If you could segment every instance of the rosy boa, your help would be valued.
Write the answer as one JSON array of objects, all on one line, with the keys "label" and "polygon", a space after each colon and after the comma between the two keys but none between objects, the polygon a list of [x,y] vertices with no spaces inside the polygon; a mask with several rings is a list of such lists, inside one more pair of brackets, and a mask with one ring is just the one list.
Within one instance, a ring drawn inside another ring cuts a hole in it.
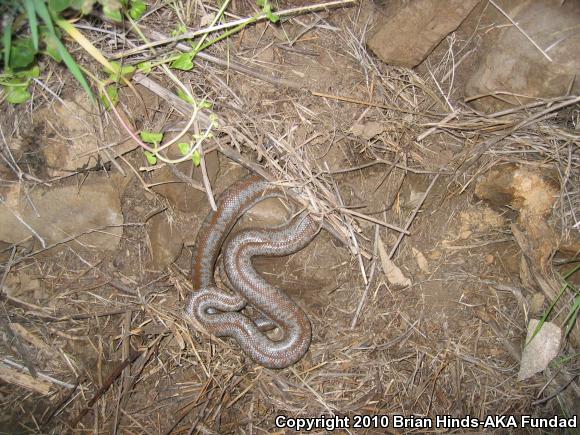
[{"label": "rosy boa", "polygon": [[[241,231],[232,237],[224,248],[223,256],[226,274],[234,293],[227,292],[217,287],[214,278],[214,270],[223,243],[237,221],[247,210],[266,198],[286,196],[281,188],[273,185],[258,176],[253,175],[235,183],[220,195],[217,204],[217,210],[209,212],[198,233],[193,255],[192,277],[194,291],[189,300],[185,311],[199,322],[213,335],[234,338],[244,352],[260,365],[270,368],[286,368],[302,358],[308,349],[311,339],[311,324],[305,312],[280,289],[267,283],[254,269],[251,259],[255,256],[285,256],[296,252],[308,245],[320,229],[320,225],[308,214],[302,213],[283,226],[269,229],[250,229]],[[254,321],[240,312],[247,304],[251,305],[266,317]],[[274,341],[263,332],[277,325],[283,332],[282,339]]]}]

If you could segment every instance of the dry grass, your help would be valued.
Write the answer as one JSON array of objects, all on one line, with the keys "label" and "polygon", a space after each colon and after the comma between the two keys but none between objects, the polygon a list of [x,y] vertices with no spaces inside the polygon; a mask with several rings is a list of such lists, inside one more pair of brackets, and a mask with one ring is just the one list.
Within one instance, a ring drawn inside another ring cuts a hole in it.
[{"label": "dry grass", "polygon": [[[259,367],[244,357],[233,342],[216,339],[181,318],[181,308],[190,288],[186,254],[163,273],[148,272],[140,263],[133,277],[121,276],[94,252],[85,258],[70,247],[48,256],[10,246],[1,281],[8,288],[7,277],[31,274],[39,278],[43,294],[24,299],[3,293],[0,317],[2,332],[1,388],[3,408],[12,410],[3,423],[14,425],[7,430],[56,434],[66,430],[108,433],[243,433],[272,432],[275,415],[307,416],[357,414],[483,416],[508,413],[562,414],[574,408],[578,395],[576,360],[548,374],[518,383],[517,343],[525,336],[526,312],[509,290],[487,291],[510,277],[507,272],[481,278],[470,265],[483,263],[478,248],[465,248],[460,254],[446,253],[433,261],[436,271],[415,277],[412,286],[398,290],[385,279],[379,245],[387,246],[388,258],[403,268],[413,257],[407,238],[409,232],[426,244],[435,237],[429,221],[442,207],[449,210],[440,228],[452,227],[479,175],[498,165],[508,162],[554,170],[559,176],[560,196],[553,216],[563,244],[571,241],[579,226],[580,178],[578,147],[579,98],[572,96],[543,100],[486,116],[454,98],[453,77],[457,59],[470,50],[451,40],[448,54],[426,74],[382,65],[366,51],[363,41],[372,22],[358,6],[335,16],[309,14],[287,22],[282,29],[263,24],[245,31],[228,44],[221,43],[197,59],[194,73],[170,73],[198,98],[212,101],[219,121],[215,140],[204,142],[205,152],[217,149],[224,157],[289,188],[296,201],[324,219],[326,229],[337,242],[337,281],[342,285],[308,297],[315,338],[305,359],[282,372]],[[143,129],[180,130],[189,120],[187,104],[171,96],[177,84],[162,69],[140,82],[160,97],[159,111],[139,118]],[[216,5],[186,1],[158,7],[140,23],[142,32],[153,41],[168,36],[180,20],[196,29],[200,18]],[[335,63],[344,77],[329,90],[315,81],[300,80],[280,64],[260,57],[266,48],[315,71],[309,50]],[[108,23],[81,22],[88,37],[109,57],[120,57],[143,42],[131,31],[111,37]],[[64,82],[55,69],[26,110],[58,102]],[[424,178],[429,186],[417,203],[406,209],[401,203],[402,189],[410,173]],[[434,285],[456,290],[451,310],[433,310],[422,291]],[[126,227],[124,246],[136,259],[147,250],[142,227]],[[123,61],[130,63],[163,56],[167,44],[152,51],[136,50]],[[351,126],[379,123],[379,133],[368,139],[354,133]],[[184,173],[179,177],[212,197],[225,186],[195,183]],[[17,165],[11,165],[19,182],[31,187],[38,181]],[[512,235],[484,233],[480,245],[505,243]],[[15,131],[3,125],[3,158],[10,160],[8,144]],[[158,200],[145,196],[145,189],[134,188],[131,195],[158,207]],[[121,164],[139,172],[140,155],[135,153]],[[302,268],[319,261],[312,249],[300,258]],[[381,204],[358,204],[357,188],[366,201],[379,191]],[[324,162],[328,154],[341,156],[337,168]],[[192,124],[199,132],[208,120],[203,116]],[[294,42],[310,38],[315,42],[304,48]],[[244,16],[252,14],[247,4],[241,4]],[[243,44],[247,49],[239,59],[235,54]],[[561,393],[542,403],[554,391]]]}]

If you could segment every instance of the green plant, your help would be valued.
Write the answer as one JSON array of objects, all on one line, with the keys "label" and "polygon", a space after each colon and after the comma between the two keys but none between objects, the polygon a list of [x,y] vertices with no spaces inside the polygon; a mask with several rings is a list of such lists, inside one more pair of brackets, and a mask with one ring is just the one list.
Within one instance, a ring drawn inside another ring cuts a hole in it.
[{"label": "green plant", "polygon": [[[163,139],[163,133],[145,131],[140,132],[140,139],[145,143],[153,145],[153,149],[144,151],[145,157],[150,165],[156,165],[158,160],[158,158],[165,162],[167,160],[159,154],[161,150],[167,148],[170,144],[164,145],[161,149],[159,146]],[[197,144],[211,136],[210,132],[205,134],[194,135],[195,142],[188,143],[184,142],[177,143],[177,147],[181,154],[184,158],[177,161],[184,161],[190,158],[196,167],[201,164],[201,154],[199,151]]]},{"label": "green plant", "polygon": [[145,151],[144,153],[147,160],[150,165],[155,165],[157,162],[157,153],[158,153],[157,149],[159,145],[163,139],[163,133],[159,133],[146,131],[141,131],[140,136],[141,140],[146,143],[152,144],[154,148],[154,151]]},{"label": "green plant", "polygon": [[[256,14],[252,19],[242,23],[226,31],[219,36],[209,41],[205,42],[207,34],[204,34],[192,50],[175,56],[169,59],[172,68],[180,70],[188,71],[193,68],[193,60],[197,54],[214,44],[239,32],[248,25],[258,21],[262,16],[266,16],[270,22],[275,23],[279,21],[279,16],[274,13],[269,0],[256,0],[258,5],[262,8],[260,13]],[[210,26],[214,26],[224,13],[229,1],[225,1]]]},{"label": "green plant", "polygon": [[562,279],[563,283],[557,296],[552,302],[549,308],[544,313],[533,333],[530,339],[525,345],[529,344],[541,329],[543,325],[547,320],[557,303],[560,299],[567,289],[571,290],[574,296],[574,302],[567,315],[564,321],[566,328],[564,335],[566,337],[571,331],[575,324],[579,314],[580,314],[580,292],[568,279],[580,269],[580,265],[579,264],[563,275]]},{"label": "green plant", "polygon": [[[204,131],[195,134],[191,143],[177,141],[193,124],[200,109],[212,109],[211,103],[205,101],[197,102],[179,79],[171,72],[168,65],[175,69],[188,70],[193,69],[193,60],[200,51],[238,32],[248,25],[266,17],[274,23],[280,19],[273,11],[269,0],[256,0],[262,11],[251,19],[228,30],[212,40],[206,41],[210,31],[205,33],[196,41],[189,40],[192,50],[186,53],[179,53],[167,58],[146,61],[132,67],[109,61],[79,30],[71,21],[63,18],[63,14],[79,17],[90,12],[95,5],[101,5],[104,15],[116,21],[128,20],[139,36],[147,42],[136,21],[146,13],[147,6],[144,0],[12,0],[8,8],[0,4],[0,13],[4,8],[11,13],[3,15],[2,50],[5,70],[0,74],[0,84],[4,89],[9,103],[20,103],[28,100],[31,96],[27,89],[31,81],[40,75],[37,60],[38,55],[46,54],[56,61],[63,62],[94,101],[94,97],[85,76],[90,77],[97,86],[100,98],[105,108],[112,111],[131,136],[143,148],[149,164],[154,165],[159,161],[166,163],[177,163],[191,159],[197,167],[201,162],[201,145],[205,139],[212,137],[211,130],[217,126],[217,115],[210,113],[210,123]],[[147,74],[157,67],[161,67],[177,86],[179,97],[192,106],[192,115],[187,126],[177,138],[161,146],[162,136],[154,136],[149,132],[141,132],[139,138],[123,121],[115,107],[119,99],[118,90],[120,82],[130,87],[139,98],[131,82],[131,75],[137,71]],[[103,66],[108,78],[103,80],[78,65],[66,49],[62,41],[61,30],[65,33]],[[177,145],[182,157],[178,159],[169,159],[163,151],[174,144]],[[221,20],[230,0],[225,0],[212,22],[211,27]],[[186,31],[185,27],[174,30],[178,35]]]},{"label": "green plant", "polygon": [[[92,11],[94,0],[12,0],[2,4],[2,47],[3,71],[0,75],[0,85],[5,90],[7,101],[15,104],[27,101],[31,96],[28,90],[31,80],[39,76],[37,61],[38,56],[46,54],[57,62],[62,62],[90,96],[94,98],[90,87],[81,68],[76,62],[63,44],[59,28],[65,31],[80,43],[76,36],[80,35],[74,26],[62,18],[62,12],[73,11],[80,16]],[[143,0],[98,0],[106,16],[118,21],[123,21],[122,11],[133,20],[140,18],[146,11],[147,7]],[[94,57],[101,54],[91,44],[92,50],[87,50]]]}]

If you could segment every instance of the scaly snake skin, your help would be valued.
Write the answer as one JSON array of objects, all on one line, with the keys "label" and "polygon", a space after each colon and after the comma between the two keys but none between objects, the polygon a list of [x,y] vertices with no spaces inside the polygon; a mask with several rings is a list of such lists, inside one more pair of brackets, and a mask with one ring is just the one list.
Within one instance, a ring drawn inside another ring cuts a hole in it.
[{"label": "scaly snake skin", "polygon": [[[214,278],[214,270],[222,245],[238,219],[249,209],[262,200],[273,197],[285,197],[284,191],[257,176],[250,176],[230,186],[218,199],[217,210],[209,213],[199,231],[194,249],[192,275],[194,293],[190,297],[185,311],[199,322],[213,335],[232,337],[237,341],[243,351],[260,365],[270,368],[285,368],[299,361],[308,349],[311,339],[311,325],[306,313],[280,289],[267,283],[254,269],[251,260],[253,256],[285,256],[298,251],[308,245],[321,228],[308,214],[300,214],[284,226],[268,229],[250,229],[239,232],[227,243],[223,254],[225,269],[228,279],[236,294],[231,294],[217,287]],[[244,308],[247,303],[257,309],[267,318],[253,321],[239,311]],[[283,337],[275,342],[262,332],[269,328],[274,324],[282,329]]]}]

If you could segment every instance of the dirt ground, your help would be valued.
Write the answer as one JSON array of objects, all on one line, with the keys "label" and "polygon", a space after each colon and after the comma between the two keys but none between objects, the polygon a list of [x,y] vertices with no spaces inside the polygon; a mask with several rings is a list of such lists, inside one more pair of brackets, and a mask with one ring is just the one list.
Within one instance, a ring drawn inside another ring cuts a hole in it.
[{"label": "dirt ground", "polygon": [[[192,72],[174,72],[198,97],[211,101],[221,124],[204,144],[214,196],[257,167],[293,188],[314,212],[322,213],[335,234],[324,229],[306,249],[287,258],[259,258],[254,265],[267,280],[284,289],[308,314],[314,330],[309,352],[295,365],[279,371],[260,367],[245,355],[234,340],[214,338],[182,314],[189,291],[192,248],[200,224],[210,210],[207,195],[168,175],[161,180],[134,143],[112,162],[61,170],[62,157],[50,160],[44,149],[52,143],[95,142],[92,147],[131,142],[111,112],[77,111],[73,115],[58,109],[62,104],[39,86],[34,100],[24,108],[3,104],[2,135],[26,177],[18,177],[4,164],[2,188],[17,183],[29,194],[72,186],[81,196],[86,186],[107,184],[118,197],[121,223],[94,229],[89,240],[70,233],[71,240],[45,249],[33,239],[3,245],[2,341],[2,364],[17,362],[20,372],[38,375],[0,381],[0,433],[287,433],[274,425],[276,416],[300,417],[374,415],[478,417],[494,415],[574,416],[578,409],[578,361],[572,337],[562,346],[558,364],[525,380],[517,379],[529,318],[540,319],[551,303],[522,273],[526,257],[513,225],[532,235],[521,216],[548,204],[540,214],[550,232],[541,236],[559,246],[574,246],[567,201],[555,201],[578,176],[577,141],[556,136],[555,130],[572,131],[579,107],[565,108],[556,117],[529,126],[486,149],[478,147],[535,112],[526,108],[503,120],[507,128],[462,104],[464,81],[473,65],[468,59],[450,82],[447,39],[415,71],[384,65],[367,51],[363,42],[381,4],[362,4],[288,18],[277,25],[260,22],[210,49],[211,53],[261,71],[273,80],[269,82],[200,59]],[[125,87],[119,105],[135,129],[173,132],[188,121],[170,102],[142,85],[136,85],[140,98]],[[514,188],[486,196],[500,175],[488,177],[491,171],[550,180],[532,192],[549,192],[535,198]],[[283,205],[270,203],[239,222],[240,227],[280,224],[291,214]],[[82,102],[82,94],[64,70],[52,64],[53,74],[46,84],[67,103]],[[577,264],[578,256],[553,247],[545,273],[563,275]],[[178,21],[174,10],[166,6],[146,19],[143,26],[169,34]],[[107,56],[131,47],[125,39],[113,43],[107,34],[86,30]],[[351,429],[343,433],[419,433],[436,431],[411,426],[406,428]],[[454,46],[477,51],[478,38],[462,28],[454,34]],[[449,100],[461,114],[456,125],[421,136],[450,113]],[[235,0],[231,12],[239,16],[253,15],[253,4]],[[562,152],[563,162],[534,144],[542,137]],[[178,167],[200,184],[202,170],[188,162]],[[150,76],[169,89],[175,88],[166,74],[155,72]],[[559,306],[549,319],[561,324],[569,311]],[[114,200],[92,200],[95,209],[114,209]],[[197,28],[203,12],[196,7],[189,26]],[[277,9],[302,6],[305,2],[280,2]],[[455,428],[447,431],[462,434],[473,429]],[[570,167],[565,180],[557,168]],[[528,427],[513,432],[541,433]],[[296,85],[295,89],[280,84],[284,79]],[[507,433],[508,429],[489,429],[489,433]]]}]

